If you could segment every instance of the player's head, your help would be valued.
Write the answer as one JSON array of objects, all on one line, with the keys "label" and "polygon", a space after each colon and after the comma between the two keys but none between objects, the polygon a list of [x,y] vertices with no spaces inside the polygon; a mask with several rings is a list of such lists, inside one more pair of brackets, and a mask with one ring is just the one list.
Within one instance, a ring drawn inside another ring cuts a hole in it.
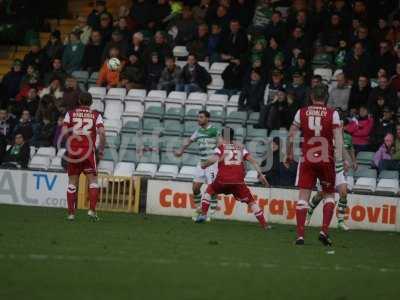
[{"label": "player's head", "polygon": [[224,127],[222,130],[221,134],[222,140],[223,138],[224,143],[232,143],[234,139],[234,129],[230,127]]},{"label": "player's head", "polygon": [[79,105],[84,106],[91,106],[92,104],[92,96],[91,94],[86,92],[82,92],[79,97]]},{"label": "player's head", "polygon": [[208,111],[204,110],[203,111],[199,111],[198,116],[198,125],[202,127],[207,126],[209,122],[210,114]]},{"label": "player's head", "polygon": [[320,84],[312,88],[311,93],[311,100],[313,104],[325,104],[327,100],[328,96],[328,93],[326,85]]}]

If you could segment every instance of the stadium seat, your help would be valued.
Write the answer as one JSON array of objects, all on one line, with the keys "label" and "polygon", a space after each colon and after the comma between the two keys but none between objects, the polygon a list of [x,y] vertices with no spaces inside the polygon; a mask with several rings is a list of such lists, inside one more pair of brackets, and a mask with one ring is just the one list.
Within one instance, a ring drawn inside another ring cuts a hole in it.
[{"label": "stadium seat", "polygon": [[329,82],[331,81],[333,73],[331,69],[327,68],[316,68],[314,71],[314,75],[320,75],[324,81]]},{"label": "stadium seat", "polygon": [[111,175],[113,173],[114,167],[114,163],[113,161],[105,160],[101,160],[98,165],[98,173],[109,175]]},{"label": "stadium seat", "polygon": [[242,139],[246,137],[246,132],[247,134],[246,128],[241,125],[242,124],[234,123],[226,123],[225,126],[228,127],[233,128],[235,133],[235,137],[237,138],[240,137]]},{"label": "stadium seat", "polygon": [[102,100],[97,99],[93,99],[93,102],[90,108],[93,110],[97,111],[101,113],[105,112],[104,111],[104,104]]},{"label": "stadium seat", "polygon": [[104,125],[106,132],[109,132],[114,133],[110,135],[116,135],[120,133],[122,128],[122,121],[119,119],[105,119],[104,121]]},{"label": "stadium seat", "polygon": [[173,49],[173,53],[174,57],[180,58],[184,58],[188,56],[189,54],[189,53],[186,47],[184,46],[175,46]]},{"label": "stadium seat", "polygon": [[355,178],[356,176],[355,184],[352,191],[370,192],[374,192],[376,188],[376,183],[377,171],[373,169],[367,169],[361,168],[355,172]]},{"label": "stadium seat", "polygon": [[258,112],[251,112],[249,115],[249,116],[246,122],[249,125],[255,125],[259,123],[260,113]]},{"label": "stadium seat", "polygon": [[259,182],[258,178],[258,174],[257,171],[253,170],[249,170],[246,174],[245,181],[246,182],[250,184],[254,184]]},{"label": "stadium seat", "polygon": [[379,175],[379,179],[399,179],[399,173],[398,171],[394,171],[385,170],[381,171]]},{"label": "stadium seat", "polygon": [[99,99],[103,99],[106,95],[107,91],[105,87],[90,87],[88,91],[92,96],[94,98]]},{"label": "stadium seat", "polygon": [[396,179],[389,179],[383,178],[379,180],[375,191],[378,192],[393,194],[397,195],[399,191],[399,181],[396,177]]},{"label": "stadium seat", "polygon": [[223,88],[224,84],[224,82],[221,76],[219,75],[212,75],[212,80],[211,84],[210,84],[206,87],[211,90],[219,90]]},{"label": "stadium seat", "polygon": [[206,93],[194,92],[192,93],[190,93],[186,101],[187,104],[196,104],[205,105],[206,102],[208,98],[208,96]]},{"label": "stadium seat", "polygon": [[164,135],[177,136],[181,136],[183,133],[183,127],[179,120],[165,120],[164,123],[164,125],[162,133]]},{"label": "stadium seat", "polygon": [[167,92],[163,90],[151,90],[146,97],[145,100],[153,100],[161,102],[165,102],[164,101],[167,97]]},{"label": "stadium seat", "polygon": [[238,106],[238,102],[239,102],[240,95],[235,95],[231,96],[228,102],[228,106]]},{"label": "stadium seat", "polygon": [[348,174],[346,177],[346,181],[348,190],[351,191],[352,191],[354,187],[355,181],[353,174]]},{"label": "stadium seat", "polygon": [[366,165],[370,166],[373,160],[374,154],[374,152],[362,151],[357,154],[357,160],[358,164],[362,165]]},{"label": "stadium seat", "polygon": [[160,119],[144,118],[143,121],[143,134],[149,134],[160,135],[163,129]]},{"label": "stadium seat", "polygon": [[110,148],[106,148],[104,149],[103,160],[112,161],[118,161],[118,151],[116,149]]},{"label": "stadium seat", "polygon": [[131,101],[125,102],[125,109],[122,115],[124,117],[131,116],[142,117],[144,113],[144,104],[142,103],[138,100],[139,101]]},{"label": "stadium seat", "polygon": [[146,90],[142,89],[130,89],[128,93],[126,97],[125,96],[125,101],[139,101],[143,102],[147,95],[147,94]]},{"label": "stadium seat", "polygon": [[46,156],[51,158],[55,156],[56,156],[56,148],[54,147],[41,147],[37,150],[36,155],[37,156]]},{"label": "stadium seat", "polygon": [[141,144],[140,136],[136,133],[122,133],[121,138],[120,149],[138,149]]},{"label": "stadium seat", "polygon": [[165,110],[164,119],[177,120],[181,121],[183,119],[184,111],[182,104],[176,103],[172,103],[166,102],[165,106]]},{"label": "stadium seat", "polygon": [[28,166],[30,168],[28,169],[43,170],[48,170],[50,166],[50,157],[48,156],[41,156],[35,155],[30,162]]},{"label": "stadium seat", "polygon": [[64,171],[64,169],[62,165],[62,157],[58,157],[58,156],[51,159],[51,162],[49,168],[50,171]]},{"label": "stadium seat", "polygon": [[279,129],[281,130],[272,130],[269,135],[272,139],[274,137],[278,137],[282,139],[286,140],[288,136],[288,130],[283,128]]},{"label": "stadium seat", "polygon": [[225,117],[225,111],[223,106],[207,106],[206,109],[210,114],[210,118],[211,122],[216,123],[214,122],[224,123]]},{"label": "stadium seat", "polygon": [[198,127],[199,127],[197,122],[195,121],[185,121],[184,124],[184,136],[189,137],[196,131]]},{"label": "stadium seat", "polygon": [[59,157],[63,157],[66,152],[66,149],[64,148],[62,148],[57,151],[57,156]]},{"label": "stadium seat", "polygon": [[210,68],[210,63],[205,61],[201,61],[197,63],[204,68],[209,72]]},{"label": "stadium seat", "polygon": [[228,96],[223,94],[212,94],[208,96],[207,106],[226,106],[228,102]]},{"label": "stadium seat", "polygon": [[[93,72],[90,76],[88,80],[88,84],[95,85],[96,85],[97,79],[98,81],[99,73],[100,72]],[[90,90],[89,91],[90,93]]]},{"label": "stadium seat", "polygon": [[110,88],[106,96],[105,95],[105,100],[117,100],[122,101],[125,99],[126,93],[126,89],[124,88]]},{"label": "stadium seat", "polygon": [[110,136],[106,138],[106,147],[111,148],[119,149],[121,143],[120,136],[118,135],[116,136]]},{"label": "stadium seat", "polygon": [[244,126],[246,122],[247,118],[247,112],[243,111],[233,111],[229,113],[225,121],[228,123],[238,123],[243,125]]},{"label": "stadium seat", "polygon": [[186,104],[185,107],[185,111],[184,120],[187,121],[196,121],[198,117],[198,113],[203,109],[203,106],[199,104]]},{"label": "stadium seat", "polygon": [[212,74],[217,74],[219,75],[223,73],[223,72],[229,64],[230,63],[216,62],[212,64],[209,71]]},{"label": "stadium seat", "polygon": [[178,174],[179,170],[179,168],[177,165],[173,165],[162,164],[159,168],[155,175],[156,177],[167,178],[176,178]]},{"label": "stadium seat", "polygon": [[185,61],[177,60],[176,62],[176,66],[178,66],[182,69],[187,63],[187,61]]},{"label": "stadium seat", "polygon": [[182,157],[182,165],[187,166],[197,166],[197,165],[199,161],[199,157],[196,155],[191,154],[187,153],[184,153]]},{"label": "stadium seat", "polygon": [[106,102],[104,116],[104,118],[112,120],[120,120],[124,110],[124,106],[123,103],[114,101],[110,101],[112,102]]},{"label": "stadium seat", "polygon": [[259,138],[266,139],[268,135],[266,129],[258,129],[253,127],[253,125],[248,125],[247,128],[247,138]]},{"label": "stadium seat", "polygon": [[163,110],[163,106],[161,102],[153,101],[146,101],[145,104],[145,110],[143,116],[143,117],[148,118],[153,118],[158,119],[158,120],[162,118],[164,112]]},{"label": "stadium seat", "polygon": [[141,126],[140,119],[136,119],[138,120],[131,120],[126,122],[122,127],[121,132],[124,133],[135,133],[141,130]]},{"label": "stadium seat", "polygon": [[81,83],[86,84],[89,79],[89,73],[86,71],[74,71],[73,73],[72,71],[72,76],[77,79],[78,82]]},{"label": "stadium seat", "polygon": [[180,148],[182,144],[183,140],[184,139],[180,136],[162,136],[160,139],[160,147],[161,151],[166,152],[171,152]]},{"label": "stadium seat", "polygon": [[184,92],[172,91],[170,93],[165,101],[167,102],[174,103],[178,103],[183,104],[185,101],[187,97],[187,94]]},{"label": "stadium seat", "polygon": [[145,163],[139,163],[135,172],[135,175],[140,176],[145,176],[154,177],[157,171],[157,164]]},{"label": "stadium seat", "polygon": [[177,178],[182,179],[191,180],[194,178],[196,170],[196,167],[192,166],[183,166],[180,170],[177,176]]},{"label": "stadium seat", "polygon": [[135,169],[135,165],[134,163],[126,162],[119,162],[115,167],[113,175],[116,176],[131,177],[134,175]]}]

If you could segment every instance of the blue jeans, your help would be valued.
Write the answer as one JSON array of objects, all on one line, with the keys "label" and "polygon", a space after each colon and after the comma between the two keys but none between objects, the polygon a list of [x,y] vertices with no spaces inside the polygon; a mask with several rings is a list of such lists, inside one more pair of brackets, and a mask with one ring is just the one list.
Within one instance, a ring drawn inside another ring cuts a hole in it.
[{"label": "blue jeans", "polygon": [[194,83],[190,83],[192,84],[180,84],[176,86],[176,90],[179,91],[189,93],[187,94],[194,92],[203,92],[201,88],[196,84]]}]

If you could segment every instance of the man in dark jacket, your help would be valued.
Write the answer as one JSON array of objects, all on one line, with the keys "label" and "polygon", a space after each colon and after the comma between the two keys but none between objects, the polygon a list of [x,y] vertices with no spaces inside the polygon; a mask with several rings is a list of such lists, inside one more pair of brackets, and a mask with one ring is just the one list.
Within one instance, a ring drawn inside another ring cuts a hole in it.
[{"label": "man in dark jacket", "polygon": [[48,86],[54,78],[59,78],[62,84],[64,84],[65,78],[67,77],[67,73],[64,70],[62,66],[62,62],[61,58],[55,58],[52,62],[51,71],[47,72],[44,76],[44,82],[45,86]]},{"label": "man in dark jacket", "polygon": [[88,17],[87,20],[88,25],[92,28],[96,29],[99,28],[100,24],[100,16],[103,14],[108,14],[111,19],[112,19],[112,15],[107,11],[106,6],[106,1],[96,1],[95,7],[94,9]]},{"label": "man in dark jacket", "polygon": [[265,84],[261,77],[260,70],[256,69],[253,69],[250,76],[250,80],[244,83],[244,86],[239,99],[239,109],[242,110],[254,111],[256,112],[260,111],[260,106],[263,102],[264,98]]},{"label": "man in dark jacket", "polygon": [[14,145],[6,152],[1,167],[21,168],[26,169],[28,165],[30,157],[30,148],[28,143],[26,143],[24,137],[22,133],[16,133],[15,138]]},{"label": "man in dark jacket", "polygon": [[180,79],[181,83],[178,87],[178,90],[188,92],[186,93],[197,92],[206,92],[207,86],[211,83],[212,79],[210,75],[205,68],[199,65],[196,57],[191,53],[188,57],[187,62],[182,71]]},{"label": "man in dark jacket", "polygon": [[373,88],[370,94],[368,103],[369,107],[375,106],[374,105],[379,97],[383,97],[388,105],[392,108],[393,111],[397,109],[398,105],[398,100],[396,91],[390,86],[390,83],[388,78],[384,76],[381,76],[378,80],[378,86],[375,88]]},{"label": "man in dark jacket", "polygon": [[1,84],[0,93],[1,97],[4,97],[4,99],[0,99],[6,102],[8,102],[10,98],[15,98],[16,96],[19,92],[22,79],[24,75],[22,71],[22,61],[18,59],[17,58],[14,62],[12,67],[10,71],[4,76],[2,81]]},{"label": "man in dark jacket", "polygon": [[102,56],[104,52],[105,45],[103,44],[102,37],[100,31],[94,30],[91,34],[91,38],[88,44],[86,45],[82,62],[82,69],[87,71],[90,73],[99,71],[102,65]]},{"label": "man in dark jacket", "polygon": [[161,74],[157,89],[162,90],[166,90],[168,93],[172,91],[176,90],[180,80],[181,72],[182,71],[180,67],[176,65],[174,57],[167,57],[165,60],[165,67]]},{"label": "man in dark jacket", "polygon": [[34,65],[38,66],[40,74],[42,74],[48,69],[49,63],[48,59],[46,55],[43,50],[41,50],[39,41],[32,41],[31,45],[31,49],[30,52],[25,55],[23,62],[23,70],[27,69],[29,65]]},{"label": "man in dark jacket", "polygon": [[197,58],[201,61],[204,61],[208,55],[208,45],[209,41],[208,36],[208,28],[207,24],[200,24],[198,27],[196,39],[186,45],[187,50],[191,53],[195,54]]},{"label": "man in dark jacket", "polygon": [[248,50],[248,38],[246,32],[242,30],[240,24],[238,20],[232,20],[230,23],[230,30],[228,34],[224,35],[221,43],[221,47],[220,51],[222,60],[225,61],[229,61],[235,57],[239,57]]}]

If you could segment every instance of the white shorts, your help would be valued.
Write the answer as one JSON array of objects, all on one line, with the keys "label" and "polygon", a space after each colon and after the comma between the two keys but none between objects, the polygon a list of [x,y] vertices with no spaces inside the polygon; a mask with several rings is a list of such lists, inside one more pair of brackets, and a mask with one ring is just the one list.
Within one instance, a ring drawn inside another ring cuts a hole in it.
[{"label": "white shorts", "polygon": [[192,181],[199,183],[212,184],[215,179],[217,175],[218,171],[218,163],[216,163],[205,169],[201,169],[200,162],[197,166],[194,177],[194,180]]},{"label": "white shorts", "polygon": [[[343,184],[347,184],[346,177],[345,179],[344,171],[343,171],[339,173],[336,173],[335,184],[335,186],[336,188]],[[322,189],[319,180],[317,182],[317,189],[318,191],[322,191]]]}]

